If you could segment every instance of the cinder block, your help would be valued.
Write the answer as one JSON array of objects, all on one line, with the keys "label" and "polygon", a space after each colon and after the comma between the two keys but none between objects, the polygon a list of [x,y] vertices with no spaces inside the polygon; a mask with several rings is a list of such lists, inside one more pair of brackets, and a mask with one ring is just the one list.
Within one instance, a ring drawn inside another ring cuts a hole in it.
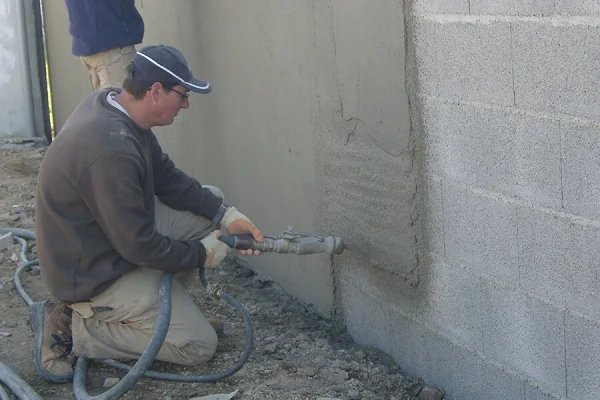
[{"label": "cinder block", "polygon": [[416,17],[409,21],[414,32],[411,36],[412,44],[408,49],[409,53],[407,54],[414,62],[411,78],[416,79],[418,86],[418,91],[422,94],[434,94],[438,93],[439,78],[438,74],[436,28],[437,23],[423,18]]},{"label": "cinder block", "polygon": [[473,138],[472,145],[477,150],[477,187],[513,195],[517,193],[517,157],[520,150],[516,136],[516,125],[517,117],[513,114],[505,114],[489,110],[474,108],[468,111],[466,122],[464,126],[458,126],[461,131],[469,131],[468,135]]},{"label": "cinder block", "polygon": [[422,206],[423,226],[422,238],[425,251],[435,253],[444,257],[444,240],[443,213],[442,190],[442,181],[434,178],[430,178],[426,181]]},{"label": "cinder block", "polygon": [[431,115],[438,120],[426,119],[429,135],[427,139],[427,157],[432,172],[471,185],[494,191],[516,194],[517,188],[516,160],[518,151],[516,139],[516,115],[468,106],[431,102],[430,108],[437,107],[437,112]]},{"label": "cinder block", "polygon": [[523,294],[517,291],[498,288],[490,282],[484,280],[483,284],[484,302],[483,312],[485,316],[484,323],[484,353],[498,362],[524,374],[528,380],[537,383],[541,389],[566,396],[566,375],[564,353],[564,311],[555,308]]},{"label": "cinder block", "polygon": [[427,308],[421,318],[429,325],[435,326],[455,343],[463,345],[468,348],[483,351],[483,327],[486,314],[481,312],[473,312],[473,310],[480,310],[484,309],[483,289],[481,279],[477,274],[455,265],[450,265],[442,262],[429,263],[429,277],[426,283],[427,293]]},{"label": "cinder block", "polygon": [[338,275],[342,286],[350,285],[360,292],[360,296],[365,296],[376,299],[390,308],[398,309],[404,314],[413,318],[420,318],[427,306],[427,282],[430,267],[426,262],[422,262],[419,268],[419,274],[417,282],[397,274],[393,274],[378,268],[374,268],[368,265],[359,253],[352,255],[348,254],[347,258],[342,261],[343,268],[339,268]]},{"label": "cinder block", "polygon": [[598,155],[600,151],[600,143],[597,138],[600,133],[600,128],[579,125],[564,122],[561,124],[563,147],[563,174],[564,208],[568,212],[588,218],[596,220],[600,219],[600,177],[600,159]]},{"label": "cinder block", "polygon": [[[392,343],[392,350],[390,354],[401,368],[404,373],[416,377],[421,377],[426,370],[429,364],[426,355],[426,351],[428,344],[426,341],[426,329],[422,325],[404,317],[398,313],[392,313],[392,326],[390,340]],[[431,384],[434,382],[427,382]]]},{"label": "cinder block", "polygon": [[389,339],[391,334],[392,319],[388,307],[377,299],[365,294],[352,285],[347,283],[340,288],[341,292],[341,299],[348,331],[351,336],[357,343],[377,348],[387,353],[391,353],[393,344]]},{"label": "cinder block", "polygon": [[600,252],[598,245],[600,238],[600,229],[592,225],[583,224],[564,217],[560,217],[523,207],[518,207],[519,251],[521,286],[537,296],[547,299],[558,306],[575,310],[594,318],[600,319],[600,294],[597,275]]},{"label": "cinder block", "polygon": [[419,13],[428,13],[451,14],[469,14],[469,0],[415,0],[415,11]]},{"label": "cinder block", "polygon": [[476,271],[497,279],[504,284],[514,287],[518,286],[517,239],[517,219],[516,206],[494,199],[483,197],[470,190],[461,188],[445,182],[443,187],[444,217],[444,229],[446,256],[451,264],[463,264]]},{"label": "cinder block", "polygon": [[425,106],[424,120],[427,134],[427,172],[443,176],[488,190],[521,197],[534,204],[560,209],[562,205],[561,175],[560,133],[559,122],[521,116],[504,112],[432,101],[427,101]]},{"label": "cinder block", "polygon": [[567,339],[566,343],[567,377],[567,382],[569,398],[581,400],[596,400],[600,391],[600,324],[593,322],[567,314],[566,323],[566,331]]},{"label": "cinder block", "polygon": [[570,0],[556,0],[556,6],[555,13],[561,15],[586,16],[600,16],[600,3],[596,0],[580,0],[576,1]]},{"label": "cinder block", "polygon": [[600,98],[597,94],[600,90],[600,77],[597,60],[600,59],[600,47],[596,45],[600,40],[600,32],[597,28],[580,25],[556,25],[527,22],[513,23],[514,71],[516,106],[552,113],[565,114],[593,119],[600,119]]},{"label": "cinder block", "polygon": [[501,1],[495,0],[470,0],[470,10],[471,14],[490,15],[508,15],[531,16],[546,16],[554,14],[554,0],[505,0]]},{"label": "cinder block", "polygon": [[561,165],[561,136],[560,125],[557,121],[526,117],[521,117],[517,119],[516,134],[516,171],[517,195],[531,203],[559,210],[562,206]]},{"label": "cinder block", "polygon": [[469,24],[461,22],[439,24],[436,28],[436,34],[438,46],[437,53],[437,62],[439,81],[439,96],[446,98],[460,99],[505,105],[514,105],[514,96],[512,70],[511,31],[510,24],[506,22],[493,22],[486,24]]},{"label": "cinder block", "polygon": [[540,389],[536,387],[531,386],[530,384],[526,384],[525,389],[525,400],[561,400],[565,397],[559,397],[540,391]]},{"label": "cinder block", "polygon": [[446,394],[445,400],[523,400],[524,392],[524,383],[518,378],[482,359],[474,353],[455,344],[435,332],[425,331],[423,340],[425,344],[424,357],[427,363],[420,374],[426,382],[444,390]]},{"label": "cinder block", "polygon": [[12,235],[11,233],[7,233],[5,234],[0,234],[0,251],[5,250],[9,248],[13,245],[13,240]]},{"label": "cinder block", "polygon": [[426,135],[426,169],[428,173],[438,175],[473,186],[477,185],[478,151],[474,143],[477,143],[477,139],[471,136],[472,131],[468,129],[469,122],[464,110],[461,106],[431,101],[425,103],[424,112],[425,110],[424,120]]}]

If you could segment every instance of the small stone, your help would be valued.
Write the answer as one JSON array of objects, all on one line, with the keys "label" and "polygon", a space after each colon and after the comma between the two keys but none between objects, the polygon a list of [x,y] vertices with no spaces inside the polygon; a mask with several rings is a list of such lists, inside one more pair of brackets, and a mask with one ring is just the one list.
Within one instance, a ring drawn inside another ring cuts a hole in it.
[{"label": "small stone", "polygon": [[271,343],[263,347],[263,352],[267,354],[274,354],[277,348],[277,343]]},{"label": "small stone", "polygon": [[356,361],[351,361],[344,369],[351,371],[358,372],[362,371],[361,370],[361,365]]},{"label": "small stone", "polygon": [[251,269],[246,268],[242,268],[236,275],[239,277],[249,277],[255,274],[254,273]]},{"label": "small stone", "polygon": [[304,342],[298,345],[298,348],[303,349],[310,349],[314,347],[309,344]]},{"label": "small stone", "polygon": [[12,233],[9,232],[0,236],[0,251],[2,251],[12,247],[13,243]]},{"label": "small stone", "polygon": [[117,384],[120,380],[119,378],[113,377],[108,377],[110,378],[106,378],[104,382],[103,387],[108,388],[110,388]]},{"label": "small stone", "polygon": [[304,376],[313,377],[318,373],[318,368],[313,366],[302,366],[298,368],[297,372],[302,375]]},{"label": "small stone", "polygon": [[14,281],[12,277],[2,277],[4,278],[0,278],[0,293],[8,293],[14,290],[15,286]]},{"label": "small stone", "polygon": [[284,349],[289,351],[292,347],[292,345],[288,343],[284,344],[283,347]]},{"label": "small stone", "polygon": [[350,379],[350,377],[348,373],[344,370],[340,369],[333,369],[329,371],[332,377],[332,378],[339,382],[345,381]]},{"label": "small stone", "polygon": [[431,387],[429,386],[425,386],[421,391],[418,396],[418,400],[442,400],[444,396],[444,392],[436,388]]},{"label": "small stone", "polygon": [[277,340],[277,336],[271,336],[266,338],[263,340],[266,342],[273,342]]},{"label": "small stone", "polygon": [[349,390],[347,394],[348,394],[348,398],[351,400],[360,400],[362,397],[359,391],[355,390]]},{"label": "small stone", "polygon": [[302,333],[301,333],[296,336],[295,340],[299,342],[306,342],[310,341],[310,338],[306,335]]},{"label": "small stone", "polygon": [[32,196],[31,193],[20,193],[19,196],[19,200],[20,202],[24,202],[32,199],[30,198],[34,197]]},{"label": "small stone", "polygon": [[221,276],[227,276],[229,275],[228,272],[220,270],[219,272],[218,270],[218,275]]},{"label": "small stone", "polygon": [[366,353],[364,351],[360,350],[359,349],[356,353],[356,357],[360,359],[361,359],[361,360],[366,358]]},{"label": "small stone", "polygon": [[389,373],[389,369],[385,366],[378,366],[374,368],[373,372],[377,374],[384,375],[388,375]]}]

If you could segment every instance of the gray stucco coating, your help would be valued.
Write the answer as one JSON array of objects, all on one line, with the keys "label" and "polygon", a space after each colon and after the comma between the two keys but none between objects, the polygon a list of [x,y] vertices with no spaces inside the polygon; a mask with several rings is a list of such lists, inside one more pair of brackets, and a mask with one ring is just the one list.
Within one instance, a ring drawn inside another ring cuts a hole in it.
[{"label": "gray stucco coating", "polygon": [[[452,0],[438,1],[356,0],[176,1],[145,0],[138,2],[148,28],[144,44],[161,42],[178,46],[190,61],[196,74],[214,84],[210,96],[195,96],[173,126],[156,130],[164,147],[182,168],[205,182],[220,186],[229,200],[252,218],[265,233],[278,233],[290,223],[300,230],[343,237],[352,249],[336,257],[267,255],[249,260],[255,268],[325,315],[340,319],[356,342],[377,347],[392,355],[405,372],[446,390],[446,399],[481,400],[597,399],[600,392],[600,278],[599,127],[598,72],[600,23],[596,0]],[[59,7],[46,10],[56,115],[59,127],[82,94],[90,90],[82,66],[69,55],[65,11]]]}]

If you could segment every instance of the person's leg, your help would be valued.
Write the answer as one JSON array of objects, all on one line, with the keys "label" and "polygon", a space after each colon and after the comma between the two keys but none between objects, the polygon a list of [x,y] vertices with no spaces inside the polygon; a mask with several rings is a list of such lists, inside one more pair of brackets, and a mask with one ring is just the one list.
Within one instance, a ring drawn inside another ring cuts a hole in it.
[{"label": "person's leg", "polygon": [[127,75],[126,68],[129,63],[133,60],[136,50],[134,46],[128,46],[126,47],[113,49],[81,58],[90,72],[92,83],[94,90],[110,87],[121,87],[124,80]]},{"label": "person's leg", "polygon": [[[92,299],[88,307],[96,307],[96,311],[78,312],[79,305],[75,305],[73,316],[73,351],[75,355],[93,358],[120,358],[137,359],[145,348],[153,332],[158,312],[158,292],[162,271],[139,267],[121,278],[105,291]],[[198,271],[194,270],[188,273],[178,274],[173,281],[172,296],[172,315],[168,333],[157,359],[185,365],[192,365],[208,361],[214,354],[217,344],[217,336],[211,323],[196,306],[188,294],[185,286],[190,285]],[[171,209],[156,199],[156,227],[158,231],[167,236],[177,239],[200,239],[216,228],[208,219],[190,213]],[[110,307],[105,311],[99,312],[97,307]],[[220,190],[211,188],[214,192],[222,197]]]},{"label": "person's leg", "polygon": [[[155,216],[156,220],[155,224],[157,231],[164,235],[175,239],[184,240],[202,239],[217,228],[210,220],[187,211],[180,211],[172,209],[159,200],[155,198]],[[187,289],[192,284],[198,271],[195,270],[175,275]],[[219,188],[209,185],[203,185],[203,187],[210,189],[212,193],[224,200],[224,194]]]},{"label": "person's leg", "polygon": [[80,57],[80,59],[86,68],[88,72],[92,88],[94,91],[100,88],[100,81],[94,67],[88,62],[88,58],[86,57]]},{"label": "person's leg", "polygon": [[[158,313],[158,294],[162,271],[139,267],[127,274],[98,296],[93,298],[90,305],[97,308],[89,318],[83,318],[74,309],[72,330],[73,336],[73,353],[77,356],[84,356],[92,358],[137,359],[145,349],[154,330]],[[212,358],[216,350],[218,340],[215,330],[197,307],[179,281],[174,279],[172,285],[172,305],[170,326],[165,340],[157,357],[158,360],[184,365],[194,365],[208,361]],[[98,311],[98,307],[109,307],[104,311]]]}]

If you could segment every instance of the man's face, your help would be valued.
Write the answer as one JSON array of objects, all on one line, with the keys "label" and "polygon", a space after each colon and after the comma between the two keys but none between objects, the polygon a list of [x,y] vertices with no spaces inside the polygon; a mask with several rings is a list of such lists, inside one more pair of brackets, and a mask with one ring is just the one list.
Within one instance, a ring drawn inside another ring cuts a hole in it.
[{"label": "man's face", "polygon": [[170,90],[161,88],[157,95],[156,104],[156,126],[165,126],[173,123],[174,119],[182,108],[185,109],[189,108],[189,101],[187,97],[189,90],[180,85],[176,85]]}]

